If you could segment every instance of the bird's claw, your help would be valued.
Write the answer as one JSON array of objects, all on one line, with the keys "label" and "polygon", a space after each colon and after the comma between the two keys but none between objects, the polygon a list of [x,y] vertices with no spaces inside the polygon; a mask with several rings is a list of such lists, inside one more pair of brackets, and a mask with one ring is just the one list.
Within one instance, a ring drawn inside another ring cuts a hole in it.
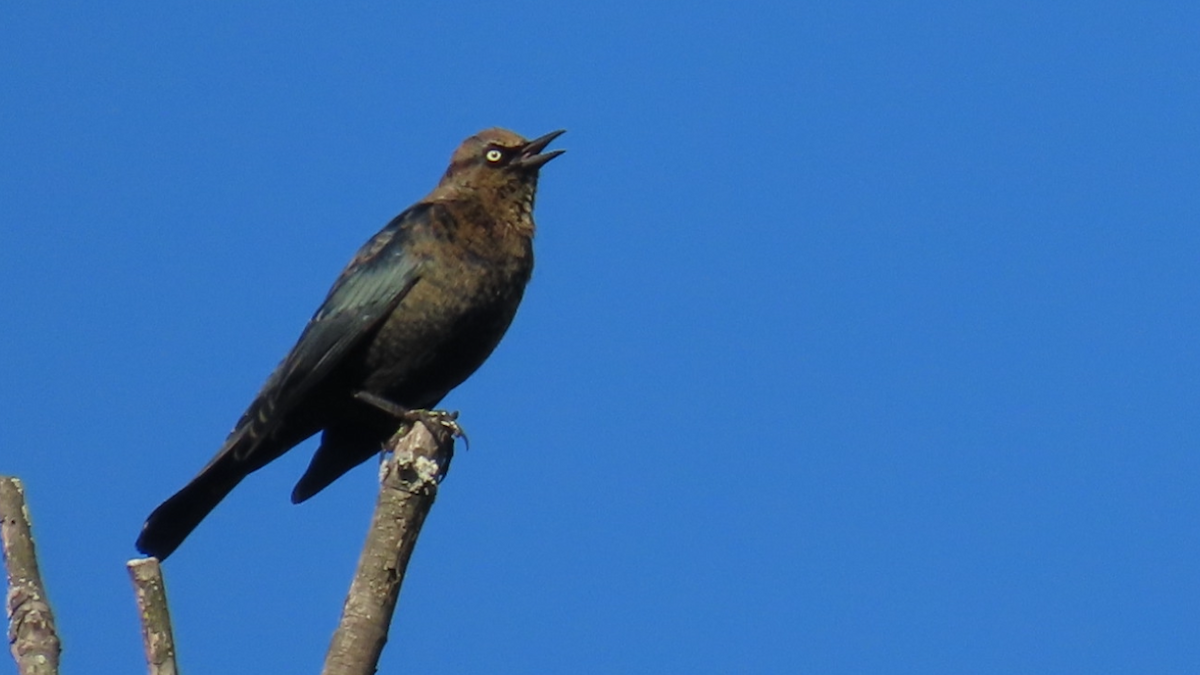
[{"label": "bird's claw", "polygon": [[429,410],[423,409],[410,409],[372,393],[360,390],[353,395],[358,399],[391,415],[404,422],[414,423],[419,421],[430,427],[440,427],[451,433],[453,437],[463,439],[465,447],[469,449],[469,440],[463,428],[457,421],[459,413],[455,411]]}]

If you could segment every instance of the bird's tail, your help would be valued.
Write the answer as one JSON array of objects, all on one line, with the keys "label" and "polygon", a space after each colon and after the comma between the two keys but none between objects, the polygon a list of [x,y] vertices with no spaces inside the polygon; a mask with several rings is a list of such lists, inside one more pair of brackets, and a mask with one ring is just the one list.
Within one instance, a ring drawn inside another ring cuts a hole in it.
[{"label": "bird's tail", "polygon": [[136,543],[137,549],[144,554],[163,560],[169,556],[200,523],[230,492],[248,473],[245,463],[238,460],[232,452],[222,452],[189,483],[153,511],[144,525]]}]

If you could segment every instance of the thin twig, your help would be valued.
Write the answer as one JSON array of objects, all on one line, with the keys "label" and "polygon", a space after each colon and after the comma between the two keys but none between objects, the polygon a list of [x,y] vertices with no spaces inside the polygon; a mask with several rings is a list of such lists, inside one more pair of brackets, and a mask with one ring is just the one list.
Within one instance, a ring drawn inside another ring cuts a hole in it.
[{"label": "thin twig", "polygon": [[322,673],[326,675],[373,675],[384,646],[407,566],[421,528],[436,496],[438,484],[448,470],[453,451],[453,435],[442,425],[417,422],[405,433],[396,435],[388,444],[393,453],[381,466],[381,487],[370,529],[338,626],[333,636]]},{"label": "thin twig", "polygon": [[6,607],[9,620],[8,636],[11,652],[21,675],[57,675],[62,649],[38,567],[28,511],[21,482],[15,478],[0,475],[0,548],[4,553],[8,583],[8,590]]},{"label": "thin twig", "polygon": [[149,675],[176,675],[177,671],[173,634],[162,572],[158,559],[152,557],[130,560],[126,565],[134,586],[141,624]]}]

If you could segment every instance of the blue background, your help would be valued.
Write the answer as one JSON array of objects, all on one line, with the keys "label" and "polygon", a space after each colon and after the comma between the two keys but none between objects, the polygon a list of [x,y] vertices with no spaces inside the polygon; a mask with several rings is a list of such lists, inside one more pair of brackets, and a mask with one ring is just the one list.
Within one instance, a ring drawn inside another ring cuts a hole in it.
[{"label": "blue background", "polygon": [[[461,412],[473,446],[460,454],[416,549],[382,672],[513,673],[1200,673],[1200,459],[1197,455],[1200,310],[1200,6],[1193,2],[615,2],[570,5],[550,2],[161,8],[120,1],[0,9],[0,471],[24,478],[69,673],[132,673],[142,668],[137,616],[123,566],[144,516],[204,465],[360,243],[435,184],[456,144],[479,129],[499,124],[531,137],[563,126],[566,154],[544,170],[538,204],[538,268],[514,326],[489,363],[445,402]],[[338,614],[374,502],[376,472],[371,462],[300,508],[287,499],[313,448],[311,442],[244,482],[165,566],[183,667],[188,673],[317,672]]]}]

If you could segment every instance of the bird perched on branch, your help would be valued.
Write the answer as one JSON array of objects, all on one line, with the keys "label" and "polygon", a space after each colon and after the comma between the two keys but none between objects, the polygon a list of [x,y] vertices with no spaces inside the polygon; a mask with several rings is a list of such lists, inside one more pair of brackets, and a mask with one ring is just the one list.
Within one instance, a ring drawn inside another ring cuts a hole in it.
[{"label": "bird perched on branch", "polygon": [[564,131],[553,132],[530,141],[508,130],[492,128],[466,139],[453,154],[449,168],[433,192],[400,214],[360,249],[336,281],[295,345],[266,382],[214,458],[193,480],[149,515],[135,546],[142,552],[164,560],[241,480],[320,431],[321,443],[291,496],[294,503],[302,502],[381,450],[382,444],[406,422],[428,411],[480,366],[497,345],[513,319],[532,270],[533,209],[539,169],[564,151],[542,151]]}]

